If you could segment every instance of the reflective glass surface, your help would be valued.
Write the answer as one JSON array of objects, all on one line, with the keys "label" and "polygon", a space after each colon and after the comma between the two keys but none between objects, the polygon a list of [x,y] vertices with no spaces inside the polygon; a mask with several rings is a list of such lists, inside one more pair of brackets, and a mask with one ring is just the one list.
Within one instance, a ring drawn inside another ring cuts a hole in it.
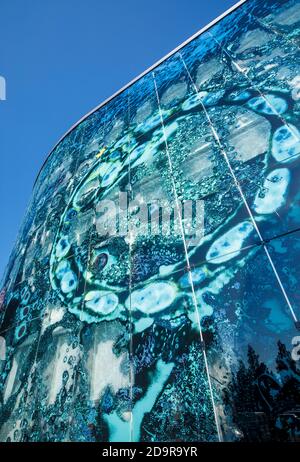
[{"label": "reflective glass surface", "polygon": [[300,31],[300,2],[296,0],[248,0],[85,118],[60,141],[47,158],[36,181],[30,203],[0,287],[0,441],[300,441],[300,312],[299,299],[300,255],[300,101],[299,39]]}]

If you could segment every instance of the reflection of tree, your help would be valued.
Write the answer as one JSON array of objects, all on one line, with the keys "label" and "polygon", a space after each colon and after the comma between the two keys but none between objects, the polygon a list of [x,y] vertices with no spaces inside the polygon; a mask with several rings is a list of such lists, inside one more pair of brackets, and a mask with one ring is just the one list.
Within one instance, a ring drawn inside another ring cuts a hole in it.
[{"label": "reflection of tree", "polygon": [[210,394],[203,359],[203,352],[195,341],[186,352],[179,358],[165,387],[155,404],[150,413],[146,414],[143,420],[141,428],[141,441],[182,441],[186,442],[201,441],[217,441],[216,429]]},{"label": "reflection of tree", "polygon": [[259,361],[259,357],[250,345],[248,349],[248,359],[247,364],[241,361],[238,368],[225,392],[225,404],[232,409],[233,420],[242,434],[241,439],[245,441],[263,441],[270,440],[291,441],[300,440],[300,370],[283,343],[279,341],[276,362],[277,374],[270,372],[265,364]]}]

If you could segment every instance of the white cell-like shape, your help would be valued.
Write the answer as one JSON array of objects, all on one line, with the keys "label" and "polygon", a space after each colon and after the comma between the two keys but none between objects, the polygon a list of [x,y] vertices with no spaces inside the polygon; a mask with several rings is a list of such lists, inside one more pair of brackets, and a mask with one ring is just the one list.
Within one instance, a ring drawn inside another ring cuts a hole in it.
[{"label": "white cell-like shape", "polygon": [[289,125],[284,125],[278,128],[275,132],[273,136],[272,145],[272,156],[279,162],[287,162],[292,161],[299,157],[300,153],[300,134],[297,128],[291,124]]},{"label": "white cell-like shape", "polygon": [[170,86],[163,94],[160,101],[161,101],[161,105],[165,107],[170,107],[170,106],[175,104],[180,101],[185,97],[188,88],[186,83],[184,82],[180,82]]},{"label": "white cell-like shape", "polygon": [[118,301],[118,296],[114,293],[95,290],[96,291],[91,291],[86,294],[84,299],[86,307],[94,312],[94,313],[103,315],[103,316],[107,315],[111,313],[115,310],[118,305],[119,299]]},{"label": "white cell-like shape", "polygon": [[266,152],[269,147],[269,142],[271,131],[271,125],[268,120],[258,114],[252,113],[250,117],[247,115],[244,120],[240,119],[241,125],[234,130],[232,130],[229,140],[231,146],[233,146],[238,158],[244,162],[246,162],[251,159]]},{"label": "white cell-like shape", "polygon": [[217,74],[223,71],[224,66],[223,65],[218,59],[214,58],[212,59],[199,65],[197,72],[196,79],[196,84],[199,89],[202,85],[207,85],[212,78]]},{"label": "white cell-like shape", "polygon": [[262,96],[252,98],[247,102],[247,106],[251,109],[263,114],[269,115],[273,115],[282,114],[286,111],[288,107],[287,103],[284,99],[274,95],[270,94],[266,94],[263,98]]},{"label": "white cell-like shape", "polygon": [[56,245],[55,254],[57,259],[61,259],[65,257],[69,251],[71,246],[67,236],[62,236],[59,240]]},{"label": "white cell-like shape", "polygon": [[76,274],[71,270],[67,270],[61,279],[60,285],[62,293],[68,294],[72,292],[76,289],[78,284],[78,280]]},{"label": "white cell-like shape", "polygon": [[258,192],[255,199],[253,206],[256,213],[263,214],[268,214],[276,212],[278,209],[284,205],[287,191],[290,179],[290,174],[289,170],[285,168],[281,168],[273,171],[267,176],[264,182],[263,188],[263,192]]},{"label": "white cell-like shape", "polygon": [[125,305],[128,309],[131,305],[131,310],[137,310],[149,315],[162,311],[169,307],[174,301],[177,295],[177,287],[175,284],[166,282],[154,282],[156,283],[151,283],[144,287],[135,291],[131,295],[131,299],[128,298]]},{"label": "white cell-like shape", "polygon": [[136,114],[133,120],[135,122],[133,123],[139,124],[143,123],[146,119],[150,117],[153,111],[153,106],[151,102],[149,101],[147,101],[144,103],[137,109]]},{"label": "white cell-like shape", "polygon": [[66,260],[63,260],[59,262],[55,271],[55,274],[58,279],[62,279],[65,274],[69,271],[70,267],[70,262]]},{"label": "white cell-like shape", "polygon": [[236,51],[237,53],[241,53],[247,50],[254,48],[260,47],[266,44],[272,37],[271,35],[264,31],[260,29],[252,29],[254,30],[247,31],[241,38],[239,43],[239,47]]},{"label": "white cell-like shape", "polygon": [[214,242],[209,249],[206,256],[206,260],[211,260],[210,263],[217,264],[225,262],[230,260],[238,255],[243,246],[245,241],[250,235],[253,232],[254,228],[252,223],[248,221],[244,221],[233,227]]}]

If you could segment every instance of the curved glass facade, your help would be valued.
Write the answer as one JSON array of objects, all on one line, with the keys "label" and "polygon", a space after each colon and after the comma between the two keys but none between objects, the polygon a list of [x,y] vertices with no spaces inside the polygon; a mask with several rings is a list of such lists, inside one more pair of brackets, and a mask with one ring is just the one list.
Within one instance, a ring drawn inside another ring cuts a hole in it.
[{"label": "curved glass facade", "polygon": [[294,441],[300,438],[300,333],[299,329],[300,225],[300,64],[299,59],[300,1],[248,0],[81,121],[59,142],[44,164],[35,185],[33,195],[1,286],[0,301],[0,441]]}]

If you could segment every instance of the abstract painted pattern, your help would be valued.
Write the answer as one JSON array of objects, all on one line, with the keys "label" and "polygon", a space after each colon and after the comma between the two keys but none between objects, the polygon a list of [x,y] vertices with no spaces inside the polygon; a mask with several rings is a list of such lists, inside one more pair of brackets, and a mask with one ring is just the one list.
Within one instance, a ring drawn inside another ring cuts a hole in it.
[{"label": "abstract painted pattern", "polygon": [[[43,165],[34,187],[33,195],[0,288],[0,441],[296,441],[300,439],[300,291],[300,194],[298,180],[300,176],[300,1],[248,0],[81,121],[55,147]],[[190,231],[187,227],[179,203],[200,203],[201,221]],[[126,220],[117,224],[119,233],[113,233],[109,225],[115,218],[113,207],[124,193],[131,205],[123,210]],[[149,222],[143,224],[138,213],[146,203]],[[199,231],[201,236],[191,246],[191,233]],[[99,233],[99,223],[109,223],[105,233]],[[157,232],[151,232],[153,222]]]}]

